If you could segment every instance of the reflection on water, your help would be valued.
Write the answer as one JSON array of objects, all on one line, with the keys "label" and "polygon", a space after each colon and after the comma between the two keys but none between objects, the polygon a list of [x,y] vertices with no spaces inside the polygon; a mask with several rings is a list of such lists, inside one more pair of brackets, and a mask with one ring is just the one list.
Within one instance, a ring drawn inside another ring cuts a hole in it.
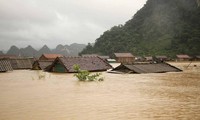
[{"label": "reflection on water", "polygon": [[184,64],[172,63],[183,68],[185,72],[177,73],[147,74],[124,74],[122,75],[118,74],[102,73],[106,80],[102,82],[88,82],[86,83],[77,81],[73,74],[60,74],[44,73],[40,71],[21,70],[0,74],[0,119],[3,120],[104,120],[102,119],[111,120],[122,120],[135,119],[133,120],[142,119],[151,120],[187,119],[200,120],[200,63],[196,63],[197,67],[190,66],[189,68],[184,68]]}]

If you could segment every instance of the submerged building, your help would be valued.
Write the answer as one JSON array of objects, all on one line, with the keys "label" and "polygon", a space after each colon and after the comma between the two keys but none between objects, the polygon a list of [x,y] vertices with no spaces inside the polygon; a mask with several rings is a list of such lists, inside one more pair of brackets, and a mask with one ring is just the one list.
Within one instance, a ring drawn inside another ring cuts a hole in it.
[{"label": "submerged building", "polygon": [[49,72],[53,72],[66,73],[71,73],[76,72],[73,68],[74,65],[79,65],[81,70],[86,70],[91,72],[104,71],[109,70],[107,69],[112,69],[112,66],[102,59],[98,57],[94,56],[92,57],[60,57],[56,58],[54,62],[52,64],[48,69]]}]

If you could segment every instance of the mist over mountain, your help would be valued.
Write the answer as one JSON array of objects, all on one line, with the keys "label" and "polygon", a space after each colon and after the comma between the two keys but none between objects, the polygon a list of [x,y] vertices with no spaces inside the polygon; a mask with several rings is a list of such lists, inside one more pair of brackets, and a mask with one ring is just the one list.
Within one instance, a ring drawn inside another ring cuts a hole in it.
[{"label": "mist over mountain", "polygon": [[146,4],[134,15],[132,19],[126,22],[125,25],[120,25],[112,27],[111,29],[104,32],[100,37],[96,39],[94,46],[88,44],[85,49],[80,54],[94,53],[106,55],[110,55],[116,52],[130,52],[136,55],[164,55],[175,56],[175,54],[184,54],[195,55],[199,54],[200,48],[200,4],[199,0],[148,0]]},{"label": "mist over mountain", "polygon": [[86,45],[82,44],[81,44],[73,43],[75,44],[67,45],[59,45],[54,49],[51,50],[47,45],[45,45],[40,49],[38,51],[36,50],[31,46],[30,45],[25,48],[18,48],[15,46],[11,46],[9,50],[7,52],[8,55],[13,55],[27,57],[39,57],[43,54],[45,53],[46,54],[61,54],[65,56],[77,56],[79,52],[80,52],[84,49]]},{"label": "mist over mountain", "polygon": [[5,54],[1,51],[0,50],[0,55],[4,55]]}]

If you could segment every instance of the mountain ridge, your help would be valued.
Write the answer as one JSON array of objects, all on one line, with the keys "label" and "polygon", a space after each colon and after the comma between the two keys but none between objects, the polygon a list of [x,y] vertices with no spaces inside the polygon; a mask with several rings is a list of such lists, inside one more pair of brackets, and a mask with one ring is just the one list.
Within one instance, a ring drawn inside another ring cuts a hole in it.
[{"label": "mountain ridge", "polygon": [[105,55],[110,55],[116,52],[130,52],[136,55],[142,56],[149,55],[162,55],[175,56],[175,54],[191,54],[189,55],[199,54],[200,48],[200,7],[198,7],[199,0],[147,0],[146,4],[134,15],[132,19],[128,20],[124,25],[120,25],[112,27],[111,29],[104,32],[100,37],[96,39],[94,46],[92,46],[89,43],[84,50],[79,54],[95,53]]},{"label": "mountain ridge", "polygon": [[51,49],[46,45],[45,45],[41,48],[38,50],[34,49],[31,45],[26,46],[28,47],[23,48],[19,48],[14,45],[10,47],[10,48],[7,52],[6,54],[9,55],[13,55],[27,57],[39,57],[43,54],[61,54],[65,56],[78,56],[78,53],[82,51],[86,45],[85,44],[81,44],[73,43],[75,44],[67,45],[60,45],[62,44],[57,45],[55,49]]}]

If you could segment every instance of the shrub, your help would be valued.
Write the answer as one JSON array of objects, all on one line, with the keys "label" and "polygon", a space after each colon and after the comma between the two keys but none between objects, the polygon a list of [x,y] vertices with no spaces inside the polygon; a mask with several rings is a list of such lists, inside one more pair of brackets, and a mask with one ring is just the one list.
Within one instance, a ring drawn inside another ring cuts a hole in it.
[{"label": "shrub", "polygon": [[79,81],[102,81],[105,79],[101,78],[103,77],[99,78],[101,74],[102,73],[96,73],[91,75],[91,73],[89,71],[85,70],[81,70],[79,65],[74,65],[73,68],[77,73],[76,73],[73,75],[77,77]]}]

